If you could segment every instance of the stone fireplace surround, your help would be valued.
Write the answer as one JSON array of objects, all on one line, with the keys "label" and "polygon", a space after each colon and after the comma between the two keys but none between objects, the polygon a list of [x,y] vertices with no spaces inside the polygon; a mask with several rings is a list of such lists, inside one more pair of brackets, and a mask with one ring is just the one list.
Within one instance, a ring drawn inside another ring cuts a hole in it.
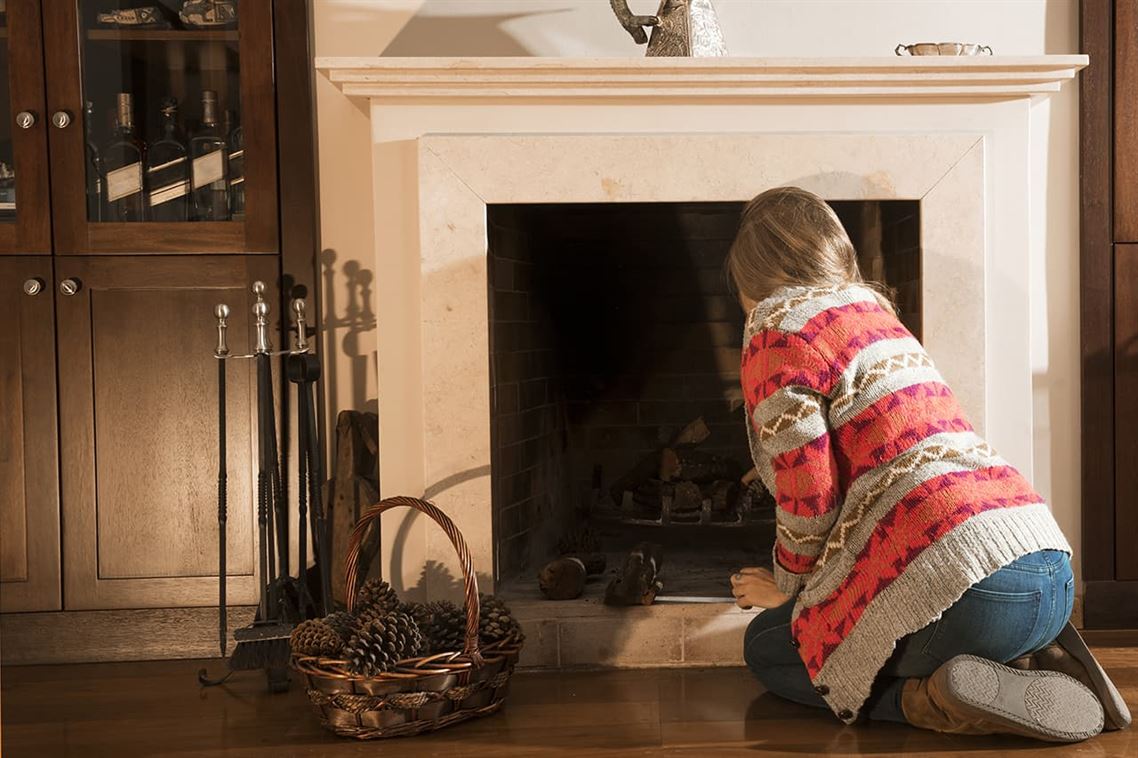
[{"label": "stone fireplace surround", "polygon": [[[450,514],[467,538],[483,589],[493,589],[486,205],[501,203],[742,201],[771,186],[795,184],[833,200],[920,200],[923,341],[973,420],[1004,456],[1030,476],[1032,443],[1028,273],[1031,239],[1030,104],[1087,64],[1085,56],[1043,56],[1039,58],[581,61],[554,59],[323,59],[316,62],[349,96],[366,98],[372,121],[372,170],[376,256],[381,484],[384,495],[424,493]],[[722,605],[672,605],[614,611],[595,604],[535,602],[515,607],[529,634],[524,664],[540,666],[611,665],[729,665],[740,663],[741,630],[753,615]],[[383,521],[381,569],[396,588],[438,596],[451,591],[457,566],[445,536],[422,518],[394,511]]]}]

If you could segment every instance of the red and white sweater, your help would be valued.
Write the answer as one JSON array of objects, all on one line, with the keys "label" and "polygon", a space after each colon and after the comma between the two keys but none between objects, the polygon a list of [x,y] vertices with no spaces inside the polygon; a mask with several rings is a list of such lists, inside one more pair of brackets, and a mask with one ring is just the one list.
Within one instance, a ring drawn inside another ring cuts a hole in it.
[{"label": "red and white sweater", "polygon": [[855,720],[876,676],[901,637],[927,626],[958,600],[967,588],[1019,557],[1043,549],[1071,550],[1048,508],[1026,479],[976,434],[919,341],[861,285],[822,288],[786,287],[757,305],[747,320],[742,363],[742,379],[752,454],[760,476],[777,501],[777,534],[773,571],[779,588],[795,600],[791,633],[814,684],[836,715],[847,723]]}]

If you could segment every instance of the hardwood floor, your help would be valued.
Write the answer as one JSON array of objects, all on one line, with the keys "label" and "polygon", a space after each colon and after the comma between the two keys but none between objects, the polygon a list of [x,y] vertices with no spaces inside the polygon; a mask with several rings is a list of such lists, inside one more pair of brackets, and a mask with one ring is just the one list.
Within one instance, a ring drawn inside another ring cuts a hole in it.
[{"label": "hardwood floor", "polygon": [[[2,675],[2,751],[5,758],[28,756],[355,756],[646,756],[773,756],[777,755],[972,756],[1138,756],[1138,731],[1108,733],[1078,745],[1050,745],[1014,738],[952,737],[887,723],[844,727],[829,714],[788,703],[762,692],[744,669],[658,670],[518,674],[508,704],[502,713],[425,736],[365,743],[340,739],[323,732],[299,685],[286,695],[270,696],[263,691],[263,677],[248,674],[224,688],[201,690],[194,676],[202,661],[129,663],[4,668]],[[1097,653],[1134,710],[1138,710],[1138,648],[1097,648]]]}]

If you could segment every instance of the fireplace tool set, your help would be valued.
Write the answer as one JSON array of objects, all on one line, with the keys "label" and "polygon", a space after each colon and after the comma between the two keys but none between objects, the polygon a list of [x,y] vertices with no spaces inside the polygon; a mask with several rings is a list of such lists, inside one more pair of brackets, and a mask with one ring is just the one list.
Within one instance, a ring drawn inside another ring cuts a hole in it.
[{"label": "fireplace tool set", "polygon": [[[288,690],[289,637],[295,625],[308,618],[316,618],[332,612],[330,564],[330,529],[321,500],[322,468],[315,410],[315,384],[320,378],[319,360],[311,353],[305,301],[299,298],[290,302],[296,337],[295,349],[272,351],[269,335],[269,306],[265,299],[265,283],[253,282],[255,337],[254,351],[245,355],[231,355],[227,341],[229,307],[223,304],[215,306],[217,344],[214,353],[218,370],[218,511],[219,645],[222,658],[228,646],[226,588],[227,461],[226,452],[226,362],[235,359],[253,359],[256,369],[256,401],[258,468],[256,487],[260,585],[259,602],[254,622],[234,632],[236,647],[228,663],[230,672],[214,680],[202,669],[197,677],[203,686],[222,684],[234,671],[264,669],[271,692]],[[273,387],[272,358],[283,356],[287,379],[297,386],[298,494],[298,566],[295,578],[290,572],[289,505],[282,485]],[[313,546],[315,571],[309,574],[307,548],[310,537]]]}]

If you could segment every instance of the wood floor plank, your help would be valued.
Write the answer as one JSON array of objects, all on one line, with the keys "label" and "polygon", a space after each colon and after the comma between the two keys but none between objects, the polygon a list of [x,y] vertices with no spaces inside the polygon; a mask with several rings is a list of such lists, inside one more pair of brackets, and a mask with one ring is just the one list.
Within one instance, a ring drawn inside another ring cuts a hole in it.
[{"label": "wood floor plank", "polygon": [[[764,692],[745,669],[677,669],[528,673],[515,676],[508,705],[500,714],[425,736],[367,743],[339,739],[323,731],[298,684],[287,695],[266,695],[262,677],[247,674],[223,688],[200,690],[194,674],[203,663],[218,669],[217,661],[164,661],[63,666],[7,667],[0,671],[3,757],[32,756],[158,756],[176,758],[311,756],[436,756],[443,758],[539,756],[766,756],[847,755],[952,757],[1117,756],[1138,755],[1138,738],[1134,730],[1105,734],[1076,746],[1049,745],[1016,738],[948,736],[894,724],[873,723],[846,728],[826,712],[797,706]],[[1134,710],[1138,711],[1138,648],[1104,647],[1095,651]]]}]

